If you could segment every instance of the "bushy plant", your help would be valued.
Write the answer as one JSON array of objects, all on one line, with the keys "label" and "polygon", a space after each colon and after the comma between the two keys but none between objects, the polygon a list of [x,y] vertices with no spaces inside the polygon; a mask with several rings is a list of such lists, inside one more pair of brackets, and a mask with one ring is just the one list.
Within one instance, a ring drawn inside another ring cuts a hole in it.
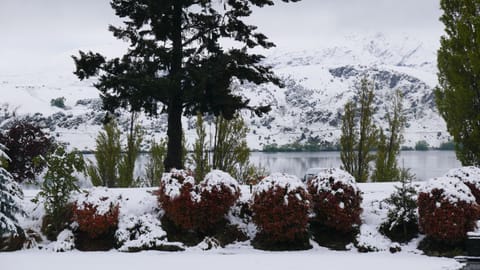
[{"label": "bushy plant", "polygon": [[[21,248],[23,242],[20,241],[19,244],[13,243],[19,241],[10,241],[14,239],[24,239],[24,232],[19,226],[16,218],[16,214],[22,213],[21,205],[21,201],[23,198],[23,192],[10,174],[5,169],[0,166],[0,250],[13,250]],[[7,160],[10,158],[3,152],[4,147],[0,143],[0,158]]]},{"label": "bushy plant", "polygon": [[472,166],[468,166],[466,167],[456,168],[451,170],[447,172],[445,176],[457,178],[470,188],[471,191],[476,200],[477,204],[479,204],[480,206],[480,168]]},{"label": "bushy plant", "polygon": [[416,212],[417,207],[416,202],[417,193],[415,189],[412,185],[414,175],[410,173],[408,169],[400,169],[400,186],[395,186],[396,190],[386,201],[390,206],[387,216],[387,220],[380,225],[380,232],[396,242],[407,242],[413,238],[418,232],[418,220]]},{"label": "bushy plant", "polygon": [[165,173],[162,178],[160,185],[159,196],[159,202],[161,206],[165,211],[165,216],[177,226],[184,230],[190,230],[207,235],[214,233],[217,227],[224,219],[229,210],[234,204],[240,195],[240,190],[237,181],[228,174],[219,170],[215,170],[207,174],[204,180],[195,185],[195,179],[185,171],[181,170],[173,170],[169,173]]},{"label": "bushy plant", "polygon": [[326,169],[318,173],[317,176],[309,180],[307,184],[308,191],[312,197],[312,205],[315,216],[314,221],[321,225],[342,233],[348,233],[354,230],[361,223],[360,216],[362,209],[360,205],[362,201],[362,197],[360,192],[352,175],[345,171],[334,168]]},{"label": "bushy plant", "polygon": [[418,151],[425,151],[429,150],[430,145],[429,147],[428,141],[427,143],[425,140],[420,140],[422,141],[418,141],[415,145],[415,150]]},{"label": "bushy plant", "polygon": [[161,178],[164,171],[164,166],[163,162],[166,154],[166,150],[167,144],[166,140],[160,140],[158,143],[153,140],[151,145],[149,158],[145,167],[145,172],[147,183],[150,187],[159,186]]},{"label": "bushy plant", "polygon": [[73,216],[73,220],[78,223],[78,230],[84,233],[91,239],[99,238],[101,236],[115,231],[118,223],[119,205],[112,206],[107,212],[99,214],[98,210],[98,206],[91,203],[84,203],[80,205],[74,203]]},{"label": "bushy plant", "polygon": [[64,109],[66,107],[65,105],[65,101],[66,101],[65,97],[59,97],[57,98],[51,99],[50,104],[51,106],[60,108]]},{"label": "bushy plant", "polygon": [[253,242],[254,246],[261,249],[279,250],[296,249],[306,249],[310,248],[308,237],[308,215],[310,206],[309,201],[310,197],[300,179],[294,176],[277,173],[264,178],[255,188],[253,195],[252,204],[253,220],[259,230]]},{"label": "bushy plant", "polygon": [[419,224],[420,230],[430,238],[444,243],[451,244],[462,242],[466,237],[467,232],[475,228],[475,223],[478,218],[480,213],[479,206],[476,204],[475,199],[468,187],[459,180],[451,177],[438,177],[430,180],[423,188],[419,194],[418,199]]},{"label": "bushy plant", "polygon": [[43,226],[42,230],[50,240],[55,240],[58,234],[65,229],[69,222],[71,208],[68,204],[72,192],[78,191],[77,183],[78,179],[74,176],[75,172],[84,172],[85,166],[82,154],[77,151],[67,152],[64,147],[60,146],[46,158],[47,166],[47,171],[45,175],[41,190],[36,198],[43,197],[46,214],[44,218]]},{"label": "bushy plant", "polygon": [[114,245],[114,234],[117,229],[119,213],[119,205],[115,198],[109,197],[110,194],[105,190],[96,188],[79,195],[73,204],[73,213],[72,218],[76,241],[76,247],[81,250],[106,250],[111,249]]},{"label": "bushy plant", "polygon": [[5,133],[0,133],[0,143],[6,147],[5,153],[10,157],[6,167],[16,181],[20,183],[26,180],[34,181],[36,175],[43,171],[46,165],[44,158],[54,147],[53,139],[46,134],[38,127],[24,120],[16,120]]}]

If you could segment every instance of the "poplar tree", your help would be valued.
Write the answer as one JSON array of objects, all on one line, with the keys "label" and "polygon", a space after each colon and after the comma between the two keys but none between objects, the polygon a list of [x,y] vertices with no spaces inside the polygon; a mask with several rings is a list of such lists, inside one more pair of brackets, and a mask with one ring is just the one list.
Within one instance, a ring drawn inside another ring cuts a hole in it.
[{"label": "poplar tree", "polygon": [[[82,80],[91,77],[98,77],[95,87],[100,91],[105,109],[112,111],[118,107],[129,108],[134,111],[142,110],[154,116],[165,111],[168,115],[168,143],[166,157],[164,163],[166,170],[185,167],[182,161],[182,115],[195,115],[199,112],[220,115],[229,121],[239,109],[249,109],[260,115],[269,111],[269,106],[252,107],[247,100],[232,92],[231,86],[233,81],[248,82],[259,84],[271,82],[280,86],[280,82],[269,67],[262,64],[263,55],[250,53],[250,49],[258,47],[269,49],[275,45],[264,35],[256,31],[257,27],[246,23],[244,19],[250,15],[253,8],[275,5],[273,0],[232,0],[224,1],[202,0],[166,0],[162,1],[142,0],[111,0],[111,6],[124,23],[123,27],[110,26],[109,29],[116,38],[129,42],[128,52],[121,57],[109,59],[98,53],[80,51],[79,56],[73,56],[76,66],[75,74]],[[226,49],[220,45],[220,40],[234,40],[239,47]],[[296,2],[299,0],[281,0],[285,2]]]},{"label": "poplar tree", "polygon": [[403,110],[403,102],[401,92],[397,90],[391,97],[390,101],[386,109],[386,117],[388,125],[388,131],[386,135],[383,130],[379,131],[376,161],[376,168],[372,176],[372,181],[393,181],[399,178],[400,171],[398,167],[397,158],[400,152],[400,148],[404,138],[402,133],[406,122]]},{"label": "poplar tree", "polygon": [[198,113],[197,117],[196,128],[196,132],[197,138],[194,144],[193,150],[193,154],[192,159],[195,165],[195,179],[198,181],[202,181],[204,177],[208,172],[210,168],[209,163],[208,149],[207,140],[207,135],[202,115]]},{"label": "poplar tree", "polygon": [[373,85],[369,85],[368,79],[362,79],[361,84],[356,97],[358,102],[348,102],[345,106],[345,113],[343,117],[342,128],[342,134],[340,139],[341,149],[341,158],[344,169],[354,176],[358,182],[367,182],[369,175],[369,163],[375,159],[375,156],[372,152],[376,145],[378,133],[377,129],[373,122],[373,110],[372,106],[374,97],[373,89]]},{"label": "poplar tree", "polygon": [[134,182],[134,177],[135,163],[141,150],[141,144],[143,140],[143,132],[140,125],[136,124],[137,120],[137,114],[133,112],[129,123],[129,130],[127,136],[127,145],[125,153],[122,156],[119,162],[118,168],[119,172],[119,178],[118,187],[131,187]]},{"label": "poplar tree", "polygon": [[447,129],[454,139],[457,157],[464,166],[471,165],[480,166],[480,19],[480,0],[441,0],[440,4],[443,14],[440,19],[445,26],[445,35],[441,37],[441,45],[437,56],[439,87],[435,90],[437,106],[447,125]]}]

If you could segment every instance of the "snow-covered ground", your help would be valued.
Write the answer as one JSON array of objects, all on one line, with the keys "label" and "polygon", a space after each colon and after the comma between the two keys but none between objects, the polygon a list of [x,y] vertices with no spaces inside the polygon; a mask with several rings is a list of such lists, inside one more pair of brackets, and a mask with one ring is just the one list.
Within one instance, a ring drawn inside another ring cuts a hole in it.
[{"label": "snow-covered ground", "polygon": [[[188,247],[185,251],[173,253],[154,251],[146,251],[138,253],[125,253],[115,250],[104,252],[81,252],[76,250],[58,253],[51,250],[55,243],[42,242],[43,250],[37,248],[7,253],[0,253],[0,270],[27,269],[72,270],[79,269],[83,270],[88,269],[147,269],[154,267],[165,269],[236,269],[311,269],[315,268],[326,269],[389,269],[393,270],[418,269],[437,269],[450,270],[459,269],[463,266],[453,259],[447,258],[429,257],[422,254],[416,247],[421,237],[414,239],[409,243],[401,246],[402,251],[394,254],[389,253],[389,248],[392,243],[389,239],[378,233],[378,227],[386,216],[389,207],[382,201],[394,191],[394,183],[367,183],[358,185],[363,194],[361,233],[358,240],[379,250],[378,252],[360,253],[353,247],[348,251],[333,251],[320,246],[312,241],[313,249],[305,251],[283,252],[271,252],[256,250],[247,242],[235,243],[223,248],[216,248],[206,251],[202,250],[202,246]],[[97,188],[93,191],[99,196],[109,195],[111,199],[117,200],[120,206],[120,228],[122,222],[132,216],[153,215],[158,215],[157,201],[152,188],[120,189]],[[30,201],[36,194],[37,190],[25,190],[24,208],[31,216],[20,221],[22,227],[39,230],[43,209]],[[242,195],[240,200],[247,201],[251,196],[249,186],[242,186]],[[245,229],[252,231],[253,224],[249,224]],[[419,190],[425,183],[415,183]]]}]

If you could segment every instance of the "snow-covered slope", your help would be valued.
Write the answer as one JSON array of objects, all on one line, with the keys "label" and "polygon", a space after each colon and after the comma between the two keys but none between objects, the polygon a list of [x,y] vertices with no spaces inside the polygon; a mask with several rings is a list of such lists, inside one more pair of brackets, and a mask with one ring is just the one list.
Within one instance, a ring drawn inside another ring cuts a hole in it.
[{"label": "snow-covered slope", "polygon": [[[238,87],[240,93],[250,100],[254,104],[272,104],[272,112],[261,118],[252,116],[247,112],[243,112],[250,128],[249,143],[252,148],[261,149],[263,145],[276,143],[280,144],[311,141],[329,143],[336,143],[340,135],[341,116],[344,104],[353,97],[361,79],[365,77],[375,82],[375,119],[378,125],[385,126],[383,119],[389,94],[398,88],[402,91],[405,99],[404,104],[408,120],[405,136],[406,140],[405,144],[411,146],[420,140],[425,140],[435,146],[449,139],[444,122],[435,109],[433,90],[437,83],[436,72],[436,52],[437,44],[426,44],[408,37],[395,37],[376,34],[368,37],[349,36],[339,41],[330,41],[322,48],[310,51],[284,52],[277,50],[270,52],[266,60],[286,83],[284,88],[267,85],[258,86],[247,84]],[[6,127],[13,110],[17,116],[29,115],[30,119],[43,125],[59,138],[83,150],[92,149],[103,116],[97,90],[91,86],[93,81],[80,82],[72,73],[74,64],[70,61],[68,65],[63,65],[39,72],[0,75],[0,126]],[[141,120],[149,135],[157,137],[165,137],[166,127],[166,117],[150,118],[143,116]],[[192,142],[194,138],[195,119],[184,118],[184,125],[188,141]],[[66,110],[50,106],[50,99],[62,97],[66,98]]]}]

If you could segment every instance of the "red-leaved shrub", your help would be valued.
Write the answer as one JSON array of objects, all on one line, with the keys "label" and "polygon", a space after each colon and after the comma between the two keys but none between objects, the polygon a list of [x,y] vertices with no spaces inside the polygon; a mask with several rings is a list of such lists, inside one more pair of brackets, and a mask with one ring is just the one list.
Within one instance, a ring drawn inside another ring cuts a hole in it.
[{"label": "red-leaved shrub", "polygon": [[445,176],[457,178],[470,188],[471,191],[476,200],[477,204],[480,204],[480,168],[472,166],[467,166],[469,167],[464,167],[452,169],[451,170],[447,172]]},{"label": "red-leaved shrub", "polygon": [[326,169],[320,172],[314,177],[307,182],[307,188],[312,198],[312,205],[315,215],[314,222],[343,233],[348,233],[361,223],[360,216],[362,210],[360,205],[362,201],[361,194],[356,184],[354,177],[347,172],[336,168]]},{"label": "red-leaved shrub", "polygon": [[277,173],[264,178],[255,188],[252,201],[253,220],[259,229],[256,238],[262,238],[261,240],[264,244],[273,247],[278,243],[281,244],[300,242],[304,242],[308,233],[308,216],[310,204],[308,194],[303,183],[297,177],[289,175]]},{"label": "red-leaved shrub", "polygon": [[119,206],[117,205],[113,206],[106,212],[100,215],[97,210],[98,206],[90,203],[83,203],[81,207],[75,203],[73,207],[73,221],[77,222],[79,231],[87,234],[90,239],[94,239],[106,234],[110,233],[115,232],[118,224]]},{"label": "red-leaved shrub", "polygon": [[165,216],[181,228],[187,230],[192,230],[207,234],[212,232],[219,223],[224,220],[225,216],[240,196],[240,189],[236,180],[226,173],[218,170],[214,170],[206,175],[204,180],[197,185],[193,177],[182,170],[173,170],[169,173],[165,173],[162,178],[158,195],[158,199],[161,206],[165,212]]},{"label": "red-leaved shrub", "polygon": [[432,179],[427,183],[419,194],[417,203],[418,205],[420,230],[432,239],[449,243],[454,243],[462,241],[466,238],[467,232],[475,228],[475,221],[479,218],[480,210],[469,188],[458,179],[450,177],[440,177]]}]

